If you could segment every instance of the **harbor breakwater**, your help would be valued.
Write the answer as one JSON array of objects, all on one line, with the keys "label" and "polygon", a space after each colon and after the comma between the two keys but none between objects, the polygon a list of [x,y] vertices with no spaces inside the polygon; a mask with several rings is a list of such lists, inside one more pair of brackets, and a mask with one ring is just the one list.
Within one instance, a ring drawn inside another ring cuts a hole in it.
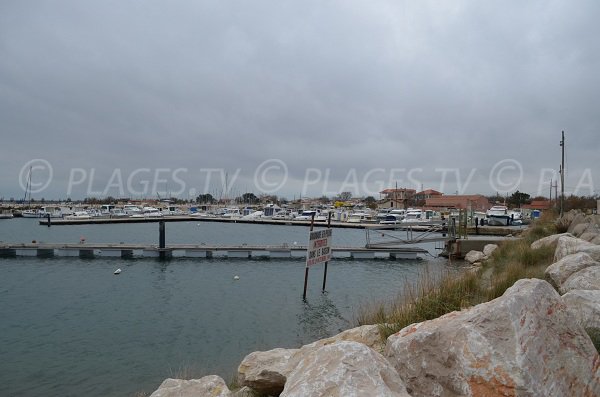
[{"label": "harbor breakwater", "polygon": [[545,237],[533,243],[531,248],[554,247],[554,263],[545,270],[546,279],[523,279],[518,281],[499,298],[427,321],[409,325],[384,340],[379,325],[367,325],[345,331],[331,338],[320,340],[296,349],[276,349],[251,353],[239,364],[237,377],[241,389],[232,392],[221,377],[213,375],[191,380],[166,379],[151,397],[185,396],[209,396],[236,397],[260,395],[301,396],[592,396],[600,396],[600,357],[591,335],[596,338],[600,331],[600,218],[571,211],[557,222],[566,232]]}]

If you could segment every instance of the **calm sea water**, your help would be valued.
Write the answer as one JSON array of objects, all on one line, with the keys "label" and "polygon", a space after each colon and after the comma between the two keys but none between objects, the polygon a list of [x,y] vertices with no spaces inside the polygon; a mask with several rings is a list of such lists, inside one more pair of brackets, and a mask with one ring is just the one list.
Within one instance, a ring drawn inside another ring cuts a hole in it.
[{"label": "calm sea water", "polygon": [[[337,333],[352,326],[359,309],[370,302],[389,299],[399,293],[405,281],[414,279],[425,267],[434,270],[445,266],[445,261],[431,258],[419,261],[367,260],[333,260],[329,266],[326,295],[320,292],[323,266],[311,267],[307,303],[301,300],[304,274],[304,260],[187,259],[177,258],[167,261],[147,259],[3,258],[0,262],[0,396],[124,396],[153,391],[167,377],[217,375],[231,381],[241,359],[250,352],[278,347],[296,347]],[[0,220],[0,241],[19,242],[78,242],[82,236],[89,242],[158,243],[157,223],[39,227],[35,219]],[[167,243],[262,244],[306,244],[308,230],[304,227],[188,222],[167,224]],[[335,229],[334,245],[365,245],[364,230]],[[112,275],[117,266],[123,270],[121,276]],[[423,246],[435,254],[434,246]]]}]

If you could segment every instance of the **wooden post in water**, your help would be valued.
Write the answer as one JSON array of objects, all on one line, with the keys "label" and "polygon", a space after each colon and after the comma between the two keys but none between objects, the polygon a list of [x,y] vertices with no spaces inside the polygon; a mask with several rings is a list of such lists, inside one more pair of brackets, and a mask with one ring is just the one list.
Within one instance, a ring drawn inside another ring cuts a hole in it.
[{"label": "wooden post in water", "polygon": [[[328,265],[328,261],[326,261],[324,265],[323,285],[322,286],[322,293],[325,293],[326,284]],[[331,211],[329,211],[328,216],[328,218],[327,227],[330,228],[331,220]]]},{"label": "wooden post in water", "polygon": [[[305,273],[304,283],[303,296],[303,300],[306,301],[306,299],[307,283],[309,270],[308,263],[306,264]],[[314,227],[314,220],[316,213],[313,213],[311,219],[310,227],[310,231],[312,232]],[[307,254],[308,256],[308,251]]]},{"label": "wooden post in water", "polygon": [[163,220],[159,221],[159,250],[160,248],[159,254],[159,258],[161,259],[165,259],[165,253],[164,249],[166,248],[165,227],[165,222],[166,221]]},{"label": "wooden post in water", "polygon": [[51,225],[51,214],[47,214],[47,226],[50,227]]}]

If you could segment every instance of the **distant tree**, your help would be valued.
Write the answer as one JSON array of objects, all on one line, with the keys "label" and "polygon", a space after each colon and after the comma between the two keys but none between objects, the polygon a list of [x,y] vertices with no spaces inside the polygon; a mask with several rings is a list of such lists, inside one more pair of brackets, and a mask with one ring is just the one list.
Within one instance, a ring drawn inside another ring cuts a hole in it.
[{"label": "distant tree", "polygon": [[259,202],[259,200],[257,196],[253,193],[249,192],[247,192],[237,199],[235,200],[240,203],[251,204],[255,204]]},{"label": "distant tree", "polygon": [[515,192],[508,198],[507,203],[511,206],[515,207],[519,207],[524,204],[528,204],[531,203],[530,195],[529,194],[520,192],[518,190]]},{"label": "distant tree", "polygon": [[365,205],[369,208],[372,209],[376,209],[377,207],[377,200],[372,196],[367,196],[364,200]]},{"label": "distant tree", "polygon": [[210,194],[200,194],[202,195],[198,195],[196,199],[196,203],[205,203],[212,204],[216,202],[215,198]]},{"label": "distant tree", "polygon": [[324,195],[320,198],[319,197],[319,202],[322,204],[328,204],[330,201],[329,197],[328,197]]},{"label": "distant tree", "polygon": [[544,196],[536,196],[532,198],[531,201],[541,201],[548,200],[548,198]]},{"label": "distant tree", "polygon": [[569,195],[571,196],[565,197],[563,206],[564,212],[568,211],[572,209],[591,210],[597,208],[597,204],[598,196],[579,196]]}]

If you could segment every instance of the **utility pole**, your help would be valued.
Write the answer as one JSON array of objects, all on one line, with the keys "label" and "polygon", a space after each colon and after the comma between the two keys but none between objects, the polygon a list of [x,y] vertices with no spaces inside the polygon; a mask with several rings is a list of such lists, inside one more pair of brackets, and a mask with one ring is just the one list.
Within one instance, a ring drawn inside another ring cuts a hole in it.
[{"label": "utility pole", "polygon": [[550,192],[549,199],[550,203],[552,203],[552,192],[553,184],[553,180],[551,180],[550,186],[550,190],[549,194]]},{"label": "utility pole", "polygon": [[561,217],[563,215],[564,207],[564,179],[565,167],[564,163],[565,155],[565,144],[564,129],[562,132],[562,138],[560,144],[562,150],[561,169],[560,173],[561,177],[561,188],[560,209],[560,213]]}]

